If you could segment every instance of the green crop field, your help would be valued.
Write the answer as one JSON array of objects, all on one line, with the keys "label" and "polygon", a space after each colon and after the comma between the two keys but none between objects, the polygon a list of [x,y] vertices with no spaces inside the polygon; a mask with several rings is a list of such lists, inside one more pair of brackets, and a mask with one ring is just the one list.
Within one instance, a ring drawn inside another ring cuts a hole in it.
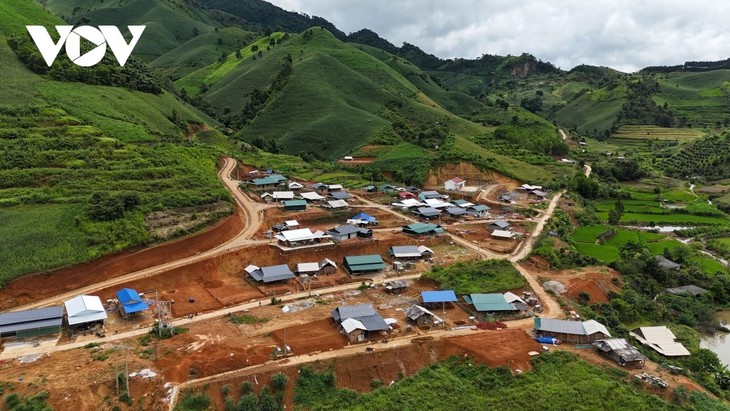
[{"label": "green crop field", "polygon": [[626,98],[617,93],[613,95],[602,96],[601,98],[594,98],[589,94],[585,94],[568,103],[566,106],[555,113],[555,118],[558,124],[568,127],[577,127],[578,132],[592,136],[600,135],[612,126]]},{"label": "green crop field", "polygon": [[713,126],[718,122],[725,121],[730,105],[727,99],[730,94],[730,70],[725,69],[698,73],[684,73],[668,74],[659,80],[661,91],[654,99],[659,104],[667,103],[673,110],[676,118],[685,117],[692,126],[699,129],[705,126]]},{"label": "green crop field", "polygon": [[663,141],[667,140],[676,141],[682,143],[692,141],[705,135],[705,131],[701,129],[683,128],[668,128],[649,125],[623,125],[611,137],[610,142],[615,143],[619,140],[625,141],[628,140],[658,140]]},{"label": "green crop field", "polygon": [[[653,250],[652,245],[657,244],[662,244],[666,246],[665,241],[680,244],[679,242],[672,240],[666,240],[666,235],[655,233],[616,228],[614,236],[605,240],[602,244],[596,244],[598,237],[612,228],[605,226],[595,225],[593,226],[586,226],[577,228],[571,236],[571,240],[575,243],[575,247],[580,253],[606,263],[619,260],[619,248],[631,241],[638,243],[646,244]],[[661,247],[660,254],[664,247]]]},{"label": "green crop field", "polygon": [[[653,214],[625,212],[622,216],[621,221],[622,224],[657,225],[664,225],[662,224],[674,225],[678,224],[691,226],[698,225],[726,225],[730,223],[730,219],[723,217],[715,217],[696,215],[675,213],[669,214]],[[596,215],[605,222],[608,218],[608,212],[597,212]]]}]

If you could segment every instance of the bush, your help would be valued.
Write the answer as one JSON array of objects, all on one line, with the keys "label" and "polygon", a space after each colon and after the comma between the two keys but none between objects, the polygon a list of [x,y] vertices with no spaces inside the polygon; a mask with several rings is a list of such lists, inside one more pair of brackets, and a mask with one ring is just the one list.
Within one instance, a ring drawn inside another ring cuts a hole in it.
[{"label": "bush", "polygon": [[287,375],[282,372],[278,372],[272,376],[271,381],[272,388],[277,391],[281,391],[285,389],[288,383],[289,379]]}]

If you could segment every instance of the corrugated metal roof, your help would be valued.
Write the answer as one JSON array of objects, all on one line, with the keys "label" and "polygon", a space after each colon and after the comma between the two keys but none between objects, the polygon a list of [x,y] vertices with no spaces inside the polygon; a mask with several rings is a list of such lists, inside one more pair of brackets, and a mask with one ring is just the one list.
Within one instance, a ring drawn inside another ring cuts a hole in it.
[{"label": "corrugated metal roof", "polygon": [[290,191],[274,191],[271,196],[275,199],[289,200],[294,198],[294,192]]},{"label": "corrugated metal roof", "polygon": [[343,191],[335,191],[330,193],[329,194],[329,195],[337,200],[345,200],[351,198],[351,197],[347,192]]},{"label": "corrugated metal roof", "polygon": [[392,255],[397,258],[408,258],[421,257],[422,255],[421,251],[420,251],[418,246],[392,246],[391,251]]},{"label": "corrugated metal roof", "polygon": [[365,327],[367,331],[379,331],[388,330],[390,327],[380,315],[376,313],[376,314],[371,316],[357,317],[356,319],[362,323]]},{"label": "corrugated metal roof", "polygon": [[703,294],[709,291],[696,285],[687,285],[671,288],[667,288],[667,292],[677,295],[688,294],[695,296]]},{"label": "corrugated metal roof", "polygon": [[514,311],[518,310],[506,301],[503,294],[494,293],[492,294],[470,294],[470,297],[474,306],[477,311],[483,312],[506,311]]},{"label": "corrugated metal roof", "polygon": [[304,192],[299,194],[304,199],[312,201],[321,200],[326,198],[315,192]]},{"label": "corrugated metal roof", "polygon": [[64,302],[68,318],[69,325],[73,325],[90,322],[102,320],[107,318],[107,314],[99,297],[95,296],[82,295],[73,298]]},{"label": "corrugated metal roof", "polygon": [[137,291],[133,289],[129,288],[123,288],[116,293],[118,299],[121,304],[135,303],[143,301],[141,297]]},{"label": "corrugated metal roof", "polygon": [[493,225],[498,227],[502,229],[509,227],[509,222],[502,220],[498,220],[488,224],[491,226]]},{"label": "corrugated metal roof", "polygon": [[424,216],[438,216],[440,213],[440,211],[432,207],[419,207],[417,210],[418,213]]},{"label": "corrugated metal roof", "polygon": [[349,206],[349,204],[344,200],[335,200],[331,201],[328,201],[327,204],[332,208],[344,208]]},{"label": "corrugated metal roof", "polygon": [[316,272],[320,269],[319,263],[313,262],[309,262],[311,263],[298,263],[296,267],[296,271],[299,273],[303,273]]},{"label": "corrugated metal roof", "polygon": [[329,231],[341,235],[347,235],[356,233],[360,231],[360,228],[350,225],[344,225],[333,228]]},{"label": "corrugated metal roof", "polygon": [[376,254],[371,255],[367,255],[347,256],[344,259],[347,264],[351,267],[359,265],[372,264],[385,264],[381,256]]},{"label": "corrugated metal roof", "polygon": [[436,323],[442,322],[442,319],[429,310],[421,306],[414,304],[405,310],[405,315],[409,318],[414,321],[419,318],[423,315],[429,315],[433,317]]},{"label": "corrugated metal roof", "polygon": [[283,231],[276,237],[280,237],[287,241],[293,242],[311,240],[317,238],[311,231],[309,228],[304,228],[300,229]]},{"label": "corrugated metal roof", "polygon": [[342,321],[341,325],[346,333],[350,333],[353,331],[358,329],[363,330],[367,330],[367,329],[363,323],[353,318],[348,318],[343,321]]},{"label": "corrugated metal roof", "polygon": [[359,304],[357,305],[346,305],[337,307],[332,313],[333,318],[338,321],[348,318],[353,318],[371,316],[377,313],[372,304]]},{"label": "corrugated metal roof", "polygon": [[596,321],[591,319],[592,320],[583,321],[582,325],[583,325],[585,332],[586,330],[586,335],[591,335],[597,333],[601,333],[605,335],[610,336],[610,334],[607,329],[604,325]]},{"label": "corrugated metal roof", "polygon": [[284,207],[289,207],[306,206],[307,202],[304,200],[286,200],[288,201],[283,201],[282,203]]},{"label": "corrugated metal roof", "polygon": [[669,357],[690,355],[689,351],[682,344],[675,341],[677,337],[665,326],[654,326],[652,327],[641,327],[630,332],[630,335],[637,339],[641,343],[649,346],[661,354]]},{"label": "corrugated metal roof", "polygon": [[439,290],[437,291],[422,291],[421,293],[422,299],[424,303],[452,302],[456,302],[457,300],[454,290]]},{"label": "corrugated metal roof", "polygon": [[432,249],[429,248],[425,246],[421,245],[422,246],[418,246],[418,249],[421,254],[427,253],[432,254],[434,254]]},{"label": "corrugated metal roof", "polygon": [[592,335],[599,332],[610,337],[609,333],[605,326],[594,320],[589,320],[584,322],[543,318],[536,318],[535,321],[537,331],[544,331],[577,335]]},{"label": "corrugated metal roof", "polygon": [[25,323],[29,323],[48,320],[63,319],[63,306],[53,306],[51,307],[47,307],[22,311],[8,312],[0,314],[0,326],[8,326]]},{"label": "corrugated metal roof", "polygon": [[319,264],[320,268],[322,268],[329,265],[330,266],[337,267],[337,264],[333,261],[327,258],[324,258]]},{"label": "corrugated metal roof", "polygon": [[496,230],[492,231],[491,236],[499,238],[506,238],[508,239],[513,237],[514,233],[510,231],[495,229]]},{"label": "corrugated metal roof", "polygon": [[286,264],[280,264],[282,265],[269,266],[261,268],[262,274],[262,278],[265,283],[284,280],[287,279],[294,278],[295,276]]}]

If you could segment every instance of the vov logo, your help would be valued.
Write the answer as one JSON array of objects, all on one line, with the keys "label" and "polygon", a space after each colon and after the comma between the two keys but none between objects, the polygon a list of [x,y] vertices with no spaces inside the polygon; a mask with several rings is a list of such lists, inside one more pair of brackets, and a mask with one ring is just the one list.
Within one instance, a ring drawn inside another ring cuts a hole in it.
[{"label": "vov logo", "polygon": [[[127,26],[132,36],[131,42],[127,43],[117,26],[102,25],[97,28],[90,26],[79,26],[63,25],[55,26],[59,36],[58,42],[54,42],[45,27],[35,25],[25,26],[49,68],[53,63],[65,43],[66,54],[73,63],[82,67],[88,67],[96,65],[105,57],[107,44],[121,66],[125,64],[146,26],[140,25]],[[81,56],[81,37],[97,46]]]}]

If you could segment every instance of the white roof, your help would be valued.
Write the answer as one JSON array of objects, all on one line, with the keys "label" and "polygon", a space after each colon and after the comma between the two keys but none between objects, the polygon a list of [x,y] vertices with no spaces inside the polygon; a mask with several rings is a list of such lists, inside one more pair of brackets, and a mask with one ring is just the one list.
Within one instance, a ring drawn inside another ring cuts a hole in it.
[{"label": "white roof", "polygon": [[432,249],[429,248],[425,246],[421,245],[422,246],[418,246],[418,249],[421,254],[425,253],[426,252],[431,253],[429,254],[434,254]]},{"label": "white roof", "polygon": [[286,222],[285,220],[285,225],[288,227],[296,227],[300,225],[297,220],[287,220]]},{"label": "white roof", "polygon": [[526,184],[521,185],[523,186],[518,187],[518,189],[523,190],[529,191],[536,190],[542,190],[543,187],[542,186]]},{"label": "white roof", "polygon": [[591,319],[592,320],[583,321],[583,326],[586,332],[586,335],[591,335],[599,332],[605,335],[610,336],[610,334],[606,327],[602,324],[596,321]]},{"label": "white roof", "polygon": [[341,322],[341,325],[347,334],[353,331],[358,329],[361,330],[367,330],[363,323],[353,318],[347,318]]},{"label": "white roof", "polygon": [[331,201],[328,201],[327,204],[332,208],[341,208],[348,207],[349,204],[344,200],[335,200]]},{"label": "white roof", "polygon": [[304,187],[303,184],[294,181],[290,181],[292,182],[289,182],[288,187],[291,189],[299,189]]},{"label": "white roof", "polygon": [[282,231],[279,235],[275,236],[279,239],[286,241],[294,242],[310,240],[323,237],[323,231],[318,231],[313,234],[309,228],[303,228],[301,229]]},{"label": "white roof", "polygon": [[330,265],[336,268],[337,266],[337,264],[333,261],[327,258],[324,258],[319,264],[320,268]]},{"label": "white roof", "polygon": [[310,262],[308,263],[298,263],[296,266],[296,272],[305,273],[312,272],[316,272],[318,271],[320,267],[318,263],[314,262]]},{"label": "white roof", "polygon": [[260,270],[261,269],[257,266],[253,264],[249,264],[244,270],[249,274],[250,274],[253,272]]},{"label": "white roof", "polygon": [[106,319],[107,315],[100,298],[96,296],[80,295],[64,302],[68,316],[68,321],[69,325],[73,325]]},{"label": "white roof", "polygon": [[514,234],[510,231],[504,230],[495,230],[490,234],[494,237],[503,238],[512,238]]},{"label": "white roof", "polygon": [[508,292],[504,293],[504,298],[506,302],[511,303],[518,301],[518,302],[525,303],[525,301],[521,298],[515,294],[511,292]]},{"label": "white roof", "polygon": [[328,189],[331,190],[342,190],[343,188],[344,187],[340,184],[330,184],[332,185],[328,185]]},{"label": "white roof", "polygon": [[291,191],[274,191],[272,195],[273,198],[276,199],[286,200],[290,200],[294,198],[294,193]]},{"label": "white roof", "polygon": [[425,204],[420,201],[415,199],[405,199],[401,201],[396,203],[392,203],[393,206],[400,207],[411,207],[422,206]]},{"label": "white roof", "polygon": [[315,192],[302,192],[304,193],[300,193],[300,195],[303,199],[312,201],[321,200],[326,198],[322,196]]},{"label": "white roof", "polygon": [[474,206],[475,204],[470,202],[467,202],[459,204],[454,203],[450,203],[454,206],[465,208],[468,208]]},{"label": "white roof", "polygon": [[451,207],[452,205],[451,203],[445,202],[439,199],[427,199],[423,201],[429,206],[435,208],[442,208]]},{"label": "white roof", "polygon": [[639,333],[632,332],[629,334],[641,342],[641,343],[649,346],[661,354],[669,357],[678,356],[685,356],[690,355],[689,351],[680,343],[675,341],[676,337],[666,326],[654,326],[652,327],[641,327],[638,329]]}]

